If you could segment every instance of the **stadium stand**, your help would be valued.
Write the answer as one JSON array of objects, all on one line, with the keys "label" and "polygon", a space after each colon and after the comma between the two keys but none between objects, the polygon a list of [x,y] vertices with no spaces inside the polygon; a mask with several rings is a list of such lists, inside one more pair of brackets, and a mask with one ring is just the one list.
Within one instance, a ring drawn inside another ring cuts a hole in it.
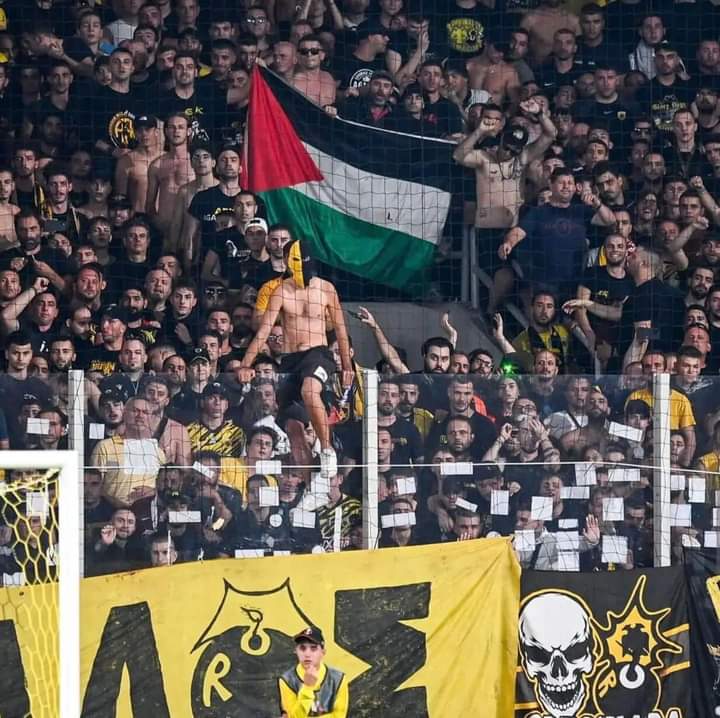
[{"label": "stadium stand", "polygon": [[[69,438],[69,370],[84,371],[85,574],[92,575],[219,557],[362,549],[364,514],[376,518],[373,546],[399,546],[514,534],[521,565],[537,569],[596,570],[653,566],[657,514],[658,410],[667,410],[672,481],[672,558],[716,533],[715,496],[720,458],[720,406],[715,385],[720,359],[720,41],[715,3],[617,0],[607,5],[546,0],[105,0],[5,0],[0,17],[0,335],[5,359],[0,381],[0,450],[79,449]],[[7,576],[21,573],[16,498],[10,516],[0,512],[0,553]],[[429,303],[461,302],[464,309],[440,315],[437,328],[424,334],[410,318]],[[368,425],[368,383],[358,357],[379,372],[371,400],[378,424]],[[654,380],[670,373],[669,399],[654,403]],[[363,473],[377,467],[377,489],[369,499]],[[377,441],[377,458],[368,455],[367,426]]]}]

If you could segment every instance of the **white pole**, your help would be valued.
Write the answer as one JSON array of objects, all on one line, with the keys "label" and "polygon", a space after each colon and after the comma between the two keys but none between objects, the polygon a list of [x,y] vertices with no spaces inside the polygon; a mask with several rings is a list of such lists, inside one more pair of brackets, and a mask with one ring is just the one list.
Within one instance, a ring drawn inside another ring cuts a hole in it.
[{"label": "white pole", "polygon": [[659,567],[671,566],[670,488],[671,464],[670,439],[670,374],[654,374],[651,390],[653,394],[653,462],[654,466],[653,487],[654,521],[654,566]]},{"label": "white pole", "polygon": [[364,390],[363,445],[364,468],[363,473],[363,548],[372,549],[376,548],[379,528],[378,507],[378,454],[377,421],[378,375],[376,371],[366,369],[362,370]]},{"label": "white pole", "polygon": [[[81,495],[79,506],[84,506],[84,478],[82,470],[84,465],[85,449],[85,393],[84,372],[79,370],[71,370],[68,374],[68,447],[75,452],[79,459],[78,485]],[[79,573],[80,577],[84,577],[84,553],[82,549],[84,541],[84,511],[79,512],[80,529],[78,536],[80,551]]]}]

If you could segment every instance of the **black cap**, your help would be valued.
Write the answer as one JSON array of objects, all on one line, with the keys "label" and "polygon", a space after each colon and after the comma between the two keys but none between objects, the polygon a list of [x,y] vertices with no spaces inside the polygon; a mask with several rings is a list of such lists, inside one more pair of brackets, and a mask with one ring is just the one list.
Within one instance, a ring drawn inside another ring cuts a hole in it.
[{"label": "black cap", "polygon": [[315,644],[324,647],[324,638],[320,629],[315,626],[309,626],[293,637],[296,644],[307,642]]},{"label": "black cap", "polygon": [[125,392],[120,387],[108,387],[103,390],[99,399],[100,403],[106,402],[119,403],[126,403],[128,398]]},{"label": "black cap", "polygon": [[108,201],[108,209],[124,209],[128,210],[132,209],[132,205],[129,199],[126,195],[117,194],[110,197]]},{"label": "black cap", "polygon": [[219,382],[214,382],[207,385],[204,389],[202,393],[202,397],[205,398],[215,395],[219,395],[227,399],[228,395],[227,390],[224,385]]},{"label": "black cap", "polygon": [[388,72],[384,70],[377,70],[372,73],[371,80],[380,79],[384,79],[390,81],[394,86],[395,82],[393,76]]},{"label": "black cap", "polygon": [[403,98],[407,97],[411,95],[417,95],[424,96],[424,92],[422,88],[419,83],[410,83],[405,89],[402,96]]},{"label": "black cap", "polygon": [[198,360],[202,360],[210,363],[210,358],[209,353],[204,349],[200,347],[196,347],[190,351],[186,357],[186,361],[188,365],[189,365]]},{"label": "black cap", "polygon": [[138,128],[142,127],[149,128],[158,128],[158,121],[156,117],[147,115],[143,115],[135,120],[135,127]]},{"label": "black cap", "polygon": [[100,319],[107,317],[111,319],[117,319],[127,324],[129,320],[127,309],[116,304],[112,304],[104,306],[100,313]]},{"label": "black cap", "polygon": [[29,393],[24,393],[22,399],[22,405],[41,404],[40,399],[36,395]]},{"label": "black cap", "polygon": [[660,52],[677,53],[677,49],[672,43],[667,40],[662,40],[655,48],[655,53]]}]

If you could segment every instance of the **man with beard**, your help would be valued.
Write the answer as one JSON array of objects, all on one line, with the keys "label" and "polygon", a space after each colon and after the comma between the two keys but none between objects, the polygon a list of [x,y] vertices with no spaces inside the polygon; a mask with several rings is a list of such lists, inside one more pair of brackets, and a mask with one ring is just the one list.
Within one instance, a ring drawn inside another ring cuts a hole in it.
[{"label": "man with beard", "polygon": [[560,447],[564,456],[580,460],[585,449],[589,446],[596,446],[602,452],[605,446],[611,439],[607,432],[606,425],[611,413],[611,409],[607,398],[599,387],[593,385],[587,397],[587,421],[586,425],[573,430],[563,435],[560,440]]},{"label": "man with beard", "polygon": [[291,231],[286,225],[276,224],[270,227],[267,233],[266,247],[270,257],[270,266],[273,276],[260,287],[258,294],[252,321],[252,327],[255,331],[260,325],[263,316],[268,306],[271,295],[280,284],[287,267],[285,261],[285,247],[293,241],[293,236]]},{"label": "man with beard", "polygon": [[147,299],[147,311],[156,321],[163,321],[167,310],[167,303],[171,294],[172,288],[172,279],[168,273],[163,269],[155,268],[148,272],[144,281],[144,293]]},{"label": "man with beard", "polygon": [[718,95],[719,91],[718,87],[708,86],[708,83],[701,83],[695,97],[695,106],[697,109],[697,114],[696,118],[700,135],[701,141],[707,142],[708,138],[714,133],[720,131],[720,118],[717,111],[718,107]]},{"label": "man with beard", "polygon": [[473,440],[470,449],[472,455],[478,459],[490,448],[497,435],[494,423],[474,410],[474,386],[472,380],[468,376],[457,375],[448,383],[447,394],[449,401],[449,412],[440,410],[436,413],[434,422],[426,442],[429,447],[434,450],[449,443],[449,426],[455,418],[464,417],[469,421],[472,430]]},{"label": "man with beard", "polygon": [[600,161],[595,166],[592,171],[595,187],[603,203],[614,210],[622,208],[626,205],[626,200],[623,187],[622,176],[615,167],[606,161]]},{"label": "man with beard", "polygon": [[713,270],[710,266],[701,265],[697,265],[690,269],[687,281],[688,291],[685,297],[685,303],[686,307],[693,305],[704,305],[710,290],[714,284],[715,278]]},{"label": "man with beard", "polygon": [[[603,250],[606,264],[590,267],[579,282],[576,299],[567,302],[562,306],[565,312],[572,312],[591,349],[595,349],[597,358],[605,365],[611,356],[618,337],[619,323],[616,317],[624,302],[633,290],[633,283],[626,271],[627,242],[620,234],[611,233],[604,239]],[[612,307],[612,318],[607,314],[606,307]]]},{"label": "man with beard", "polygon": [[519,359],[526,365],[530,365],[536,352],[541,349],[545,349],[555,354],[559,364],[566,367],[570,356],[570,336],[568,331],[557,319],[556,299],[550,292],[540,291],[533,296],[530,311],[530,319],[528,328],[515,337],[511,344],[520,355]]},{"label": "man with beard", "polygon": [[543,419],[556,410],[556,382],[559,371],[558,356],[553,352],[546,349],[541,349],[535,353],[532,368],[532,374],[528,381],[526,388],[526,396],[531,399],[537,408],[539,416]]},{"label": "man with beard", "polygon": [[498,250],[498,256],[505,261],[515,249],[524,274],[524,280],[532,286],[540,284],[553,289],[563,298],[574,295],[578,278],[583,270],[583,259],[587,244],[587,224],[610,227],[615,225],[615,217],[611,209],[603,204],[600,198],[588,190],[580,195],[581,203],[573,203],[576,190],[575,177],[566,167],[553,170],[550,180],[551,195],[547,203],[541,206],[530,208],[518,225],[509,231]]},{"label": "man with beard", "polygon": [[368,91],[365,96],[349,97],[341,107],[341,116],[345,119],[377,127],[389,127],[392,123],[392,117],[394,105],[391,101],[393,90],[393,79],[390,73],[378,70],[374,72],[368,86]]},{"label": "man with beard", "polygon": [[588,420],[586,413],[587,399],[590,388],[590,380],[585,377],[568,377],[565,382],[563,409],[549,415],[545,421],[545,425],[553,439],[558,440],[569,431],[573,431],[586,425]]},{"label": "man with beard", "polygon": [[50,342],[49,351],[49,369],[51,373],[65,373],[74,368],[73,365],[76,359],[76,352],[73,338],[65,334],[53,338]]},{"label": "man with beard", "polygon": [[545,63],[539,66],[535,73],[535,80],[541,90],[550,96],[554,95],[559,87],[565,85],[572,85],[579,75],[589,70],[577,55],[578,48],[575,34],[567,28],[561,28],[554,33],[552,44],[552,53]]},{"label": "man with beard", "polygon": [[414,376],[402,376],[398,378],[398,382],[400,393],[400,401],[397,408],[397,415],[407,420],[417,428],[423,439],[426,439],[433,423],[433,414],[426,409],[418,406],[418,402],[420,398],[420,392],[419,379]]},{"label": "man with beard", "polygon": [[544,0],[537,8],[525,14],[519,26],[528,32],[531,57],[534,65],[538,66],[544,62],[553,49],[553,44],[556,33],[560,30],[565,29],[574,37],[581,34],[581,29],[578,17],[573,13],[559,0]]},{"label": "man with beard", "polygon": [[116,388],[127,396],[134,396],[138,395],[140,387],[144,374],[147,355],[145,343],[136,336],[130,336],[126,334],[118,357],[118,367],[113,374],[104,378],[100,383],[101,391],[108,388]]},{"label": "man with beard", "polygon": [[386,429],[391,434],[393,447],[391,457],[391,465],[404,465],[421,463],[423,458],[423,445],[421,436],[417,428],[406,419],[399,416],[397,412],[400,401],[400,386],[395,380],[383,380],[378,387],[378,427]]}]

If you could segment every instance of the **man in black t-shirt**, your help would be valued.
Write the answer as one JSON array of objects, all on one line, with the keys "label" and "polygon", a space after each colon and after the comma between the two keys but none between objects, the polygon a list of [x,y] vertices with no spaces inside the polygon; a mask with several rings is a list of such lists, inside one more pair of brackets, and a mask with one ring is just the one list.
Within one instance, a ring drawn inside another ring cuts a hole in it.
[{"label": "man in black t-shirt", "polygon": [[342,57],[336,57],[333,74],[339,81],[339,89],[344,92],[350,88],[362,88],[368,85],[375,71],[388,70],[385,54],[390,41],[390,37],[386,30],[379,26],[373,26],[368,24],[358,28],[357,34],[358,44],[352,55]]},{"label": "man in black t-shirt", "polygon": [[224,146],[217,157],[215,172],[219,181],[218,185],[195,194],[188,208],[186,220],[183,225],[183,237],[181,237],[181,245],[193,258],[202,256],[202,252],[197,253],[196,238],[198,231],[201,247],[212,247],[215,241],[215,234],[217,230],[217,218],[222,213],[234,213],[234,199],[241,191],[239,179],[241,158],[239,149],[234,146]]},{"label": "man in black t-shirt", "polygon": [[423,110],[423,119],[424,123],[431,126],[439,136],[450,136],[462,132],[463,123],[462,116],[458,107],[441,95],[440,91],[444,82],[442,66],[436,61],[428,60],[423,63],[419,70],[419,83],[423,90],[425,98],[425,102]]},{"label": "man in black t-shirt", "polygon": [[188,119],[190,140],[208,142],[214,139],[217,128],[224,126],[223,120],[226,112],[226,101],[214,82],[198,82],[198,62],[194,55],[187,53],[178,53],[175,58],[173,68],[174,88],[159,95],[158,106],[164,116],[171,114],[182,114]]},{"label": "man in black t-shirt", "polygon": [[440,0],[435,8],[433,29],[431,35],[433,41],[436,45],[438,54],[442,58],[456,58],[467,59],[481,54],[489,36],[492,40],[493,12],[478,0]]}]

